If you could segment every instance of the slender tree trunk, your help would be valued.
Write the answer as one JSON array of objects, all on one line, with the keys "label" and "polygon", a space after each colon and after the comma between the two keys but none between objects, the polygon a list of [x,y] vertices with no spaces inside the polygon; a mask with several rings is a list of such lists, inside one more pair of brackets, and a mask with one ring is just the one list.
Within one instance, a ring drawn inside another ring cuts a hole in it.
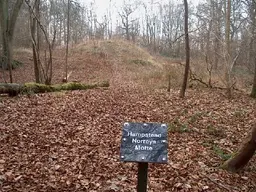
[{"label": "slender tree trunk", "polygon": [[230,38],[230,34],[231,16],[231,0],[227,0],[226,11],[226,19],[225,36],[225,46],[226,52],[226,68],[225,75],[227,86],[227,97],[230,98],[232,97],[232,79],[231,77],[232,69],[230,68],[232,60],[231,62],[231,58],[232,59],[231,55]]},{"label": "slender tree trunk", "polygon": [[169,72],[168,77],[168,81],[167,92],[170,92],[171,88],[171,74]]},{"label": "slender tree trunk", "polygon": [[0,1],[0,16],[1,20],[0,21],[2,30],[3,48],[3,55],[4,59],[3,66],[1,66],[5,69],[9,68],[9,75],[11,84],[13,82],[12,71],[12,55],[13,57],[12,48],[13,38],[15,26],[17,19],[19,11],[23,2],[23,0],[16,0],[16,1],[13,8],[11,13],[9,15],[9,7],[8,5],[9,1],[1,0]]},{"label": "slender tree trunk", "polygon": [[112,29],[113,25],[112,22],[113,24],[112,17],[112,0],[110,0],[109,3],[109,7],[108,14],[109,18],[108,27],[108,38],[111,39],[112,37]]},{"label": "slender tree trunk", "polygon": [[255,62],[254,63],[255,67],[254,74],[254,80],[251,94],[251,97],[256,98],[256,56],[255,58]]},{"label": "slender tree trunk", "polygon": [[125,28],[126,32],[126,38],[129,42],[130,41],[130,37],[129,28],[129,19],[130,18],[126,17],[126,24]]},{"label": "slender tree trunk", "polygon": [[185,36],[186,52],[186,61],[184,77],[182,87],[180,93],[180,97],[183,98],[185,97],[185,94],[187,86],[189,72],[190,62],[190,50],[189,41],[188,24],[188,5],[187,0],[184,0],[185,16]]},{"label": "slender tree trunk", "polygon": [[62,21],[60,21],[59,34],[59,40],[58,44],[61,45],[62,43],[61,44],[62,40]]},{"label": "slender tree trunk", "polygon": [[251,31],[252,35],[250,44],[249,61],[250,67],[253,62],[254,64],[255,69],[254,72],[254,78],[253,85],[251,93],[251,97],[256,98],[256,57],[254,51],[255,53],[255,40],[256,36],[255,33],[256,17],[256,3],[254,0],[252,3],[251,12],[250,10],[252,23],[251,26]]},{"label": "slender tree trunk", "polygon": [[[8,69],[7,60],[7,56],[8,52],[7,50],[6,31],[6,22],[4,22],[4,18],[1,23],[2,24],[1,27],[1,31],[2,29],[1,33],[3,46],[3,59],[2,64],[1,62],[2,68],[3,70],[7,70]],[[0,18],[3,18],[3,15],[2,15],[4,13],[1,9],[0,11],[1,17]],[[1,14],[1,11],[3,13]]]},{"label": "slender tree trunk", "polygon": [[153,49],[156,54],[156,25],[154,20],[153,27]]},{"label": "slender tree trunk", "polygon": [[[38,83],[41,83],[41,77],[40,64],[41,60],[40,62],[40,26],[38,22],[36,22],[37,24],[37,29],[36,27],[37,33],[37,45],[38,55],[37,62],[38,78]],[[36,15],[39,20],[40,20],[40,0],[37,0],[36,9]]]},{"label": "slender tree trunk", "polygon": [[[34,67],[34,71],[36,83],[40,83],[40,69],[39,64],[40,60],[39,55],[39,42],[38,37],[36,39],[36,31],[38,36],[39,35],[39,30],[38,28],[39,26],[36,21],[36,18],[31,14],[30,18],[31,26],[31,31],[32,45],[33,55]],[[37,18],[38,16],[39,11],[38,8],[38,3],[40,3],[39,0],[37,0],[35,1],[36,13]]]},{"label": "slender tree trunk", "polygon": [[[205,61],[206,61],[207,69],[209,76],[208,83],[210,88],[211,86],[212,88],[212,71],[213,65],[211,57],[210,47],[211,35],[213,24],[213,19],[214,9],[212,8],[210,13],[210,17],[209,28],[207,33],[206,46]],[[213,5],[211,1],[211,5],[213,8]]]},{"label": "slender tree trunk", "polygon": [[246,139],[244,143],[240,149],[232,158],[225,162],[222,168],[235,172],[240,170],[244,167],[246,166],[249,161],[253,156],[256,150],[256,123],[253,128],[252,132]]},{"label": "slender tree trunk", "polygon": [[67,16],[67,30],[66,45],[66,51],[65,66],[65,77],[63,81],[66,82],[68,81],[68,60],[69,44],[70,28],[70,0],[68,0]]},{"label": "slender tree trunk", "polygon": [[56,34],[56,31],[54,31],[54,33],[52,43],[50,41],[48,37],[47,32],[41,23],[39,19],[34,12],[33,8],[32,7],[29,2],[29,0],[27,0],[25,1],[29,8],[29,10],[31,14],[36,20],[36,21],[39,25],[39,26],[43,33],[45,40],[46,41],[49,53],[49,58],[47,58],[46,53],[46,49],[45,52],[45,65],[46,66],[42,67],[42,71],[45,83],[45,84],[50,85],[51,83],[53,71],[52,60],[52,53],[54,46]]},{"label": "slender tree trunk", "polygon": [[[66,45],[67,41],[66,43],[67,37],[66,39],[67,35],[66,24],[68,22],[65,22],[65,17],[64,19],[63,24],[64,38],[63,36],[64,41],[64,45]],[[89,35],[90,37],[90,32],[89,31]],[[90,38],[90,39],[91,39],[92,38]]]},{"label": "slender tree trunk", "polygon": [[216,2],[212,1],[212,5],[215,6],[214,16],[215,24],[215,34],[216,32],[214,43],[214,53],[215,51],[214,60],[214,68],[217,69],[218,69],[219,59],[220,48],[221,34],[221,26],[222,10],[222,3],[219,3],[219,1]]},{"label": "slender tree trunk", "polygon": [[7,44],[6,42],[7,48],[7,55],[6,53],[7,58],[7,62],[9,71],[9,75],[10,83],[13,83],[12,67],[13,54],[12,49],[12,39],[7,33],[6,36],[7,36],[6,38]]},{"label": "slender tree trunk", "polygon": [[3,59],[2,66],[3,70],[5,70],[9,69],[9,77],[11,84],[12,82],[12,71],[11,60],[10,45],[11,42],[10,42],[8,30],[9,15],[8,6],[8,1],[1,1],[0,4],[0,12],[1,16],[0,17],[2,21],[0,21],[1,23],[2,32],[3,48]]}]

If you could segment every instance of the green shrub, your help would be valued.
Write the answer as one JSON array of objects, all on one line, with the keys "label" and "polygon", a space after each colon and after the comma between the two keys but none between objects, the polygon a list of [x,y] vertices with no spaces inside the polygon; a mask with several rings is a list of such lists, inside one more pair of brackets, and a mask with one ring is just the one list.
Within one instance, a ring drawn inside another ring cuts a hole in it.
[{"label": "green shrub", "polygon": [[210,125],[208,125],[206,131],[208,134],[216,137],[222,138],[226,137],[226,134],[224,130],[222,129],[215,128],[214,126]]},{"label": "green shrub", "polygon": [[204,113],[205,112],[198,112],[194,114],[190,117],[189,123],[190,122],[191,123],[195,123]]},{"label": "green shrub", "polygon": [[213,145],[213,150],[221,159],[225,161],[231,158],[232,156],[232,154],[231,153],[227,153],[223,150],[217,146],[215,145]]},{"label": "green shrub", "polygon": [[179,133],[190,132],[192,131],[188,128],[187,124],[179,123],[181,122],[177,119],[176,118],[173,122],[168,124],[168,131],[173,133],[177,132]]},{"label": "green shrub", "polygon": [[144,66],[145,66],[153,64],[149,61],[147,61],[140,59],[134,59],[130,61],[132,62],[131,63]]}]

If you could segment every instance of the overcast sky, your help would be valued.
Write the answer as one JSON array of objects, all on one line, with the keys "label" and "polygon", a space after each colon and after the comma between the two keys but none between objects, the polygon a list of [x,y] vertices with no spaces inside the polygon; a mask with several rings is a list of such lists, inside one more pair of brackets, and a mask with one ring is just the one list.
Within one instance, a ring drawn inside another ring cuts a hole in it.
[{"label": "overcast sky", "polygon": [[[118,11],[116,9],[122,5],[123,4],[123,0],[78,0],[81,2],[86,5],[90,4],[90,2],[95,1],[95,5],[94,5],[97,10],[97,15],[100,16],[104,16],[102,15],[106,14],[106,10],[108,9],[110,1],[111,1],[113,6],[112,7],[116,10],[111,10],[114,12]],[[192,4],[196,5],[201,1],[201,2],[204,0],[187,0],[190,2],[188,3],[194,3]],[[170,0],[153,0],[155,2],[167,2]],[[173,2],[182,3],[183,3],[183,0],[172,0]],[[153,1],[151,0],[139,0],[143,2],[148,2]],[[130,1],[128,0],[128,2],[131,2],[131,0]]]}]

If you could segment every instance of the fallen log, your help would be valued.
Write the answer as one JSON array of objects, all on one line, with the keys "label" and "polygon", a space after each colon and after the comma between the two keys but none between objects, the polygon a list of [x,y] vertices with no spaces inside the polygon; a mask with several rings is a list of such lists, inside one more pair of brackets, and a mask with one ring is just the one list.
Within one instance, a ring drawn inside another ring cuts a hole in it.
[{"label": "fallen log", "polygon": [[60,91],[77,90],[84,90],[91,89],[99,87],[109,87],[109,83],[107,82],[98,83],[92,84],[86,84],[75,82],[69,82],[71,83],[57,84],[53,85],[49,85],[34,83],[17,84],[13,83],[0,83],[0,94],[7,94],[10,96],[16,96],[20,94],[29,94],[33,93],[35,94],[39,93],[56,92]]},{"label": "fallen log", "polygon": [[19,94],[21,92],[23,85],[12,83],[13,84],[9,83],[0,83],[0,94],[8,94],[10,96],[15,96]]}]

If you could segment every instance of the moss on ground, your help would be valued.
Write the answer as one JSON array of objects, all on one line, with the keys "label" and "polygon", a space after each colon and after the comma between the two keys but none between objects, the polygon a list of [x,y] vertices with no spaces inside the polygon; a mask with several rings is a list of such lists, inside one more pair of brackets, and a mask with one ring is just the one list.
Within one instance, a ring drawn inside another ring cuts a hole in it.
[{"label": "moss on ground", "polygon": [[33,83],[34,82],[30,83],[25,83],[23,88],[22,89],[22,93],[42,93],[49,92],[53,92],[56,90],[52,87],[54,86],[51,86],[43,84]]},{"label": "moss on ground", "polygon": [[23,92],[29,92],[31,91],[35,93],[56,92],[61,91],[78,90],[84,90],[91,89],[99,87],[109,87],[109,83],[107,82],[100,83],[96,84],[86,84],[75,82],[70,82],[68,83],[61,84],[49,85],[34,83],[26,83],[23,90],[25,91]]},{"label": "moss on ground", "polygon": [[98,86],[97,84],[93,84],[91,85],[78,83],[74,82],[69,82],[71,83],[59,84],[51,86],[53,87],[55,91],[68,90],[84,90],[96,88]]}]

